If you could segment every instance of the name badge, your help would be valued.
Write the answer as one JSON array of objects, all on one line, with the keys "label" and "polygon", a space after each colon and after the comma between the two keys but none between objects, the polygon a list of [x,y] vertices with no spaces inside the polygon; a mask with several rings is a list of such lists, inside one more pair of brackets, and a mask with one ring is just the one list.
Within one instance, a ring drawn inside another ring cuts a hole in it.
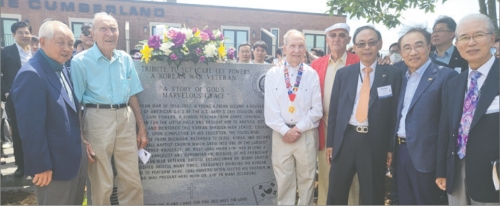
[{"label": "name badge", "polygon": [[391,97],[393,96],[392,91],[391,85],[385,85],[387,86],[378,87],[377,90],[379,99]]}]

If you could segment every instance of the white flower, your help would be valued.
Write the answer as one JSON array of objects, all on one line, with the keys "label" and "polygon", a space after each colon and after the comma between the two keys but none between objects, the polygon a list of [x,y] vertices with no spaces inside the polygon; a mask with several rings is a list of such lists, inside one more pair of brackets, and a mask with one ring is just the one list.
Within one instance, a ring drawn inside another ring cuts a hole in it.
[{"label": "white flower", "polygon": [[171,51],[170,48],[174,45],[173,43],[169,41],[170,42],[162,43],[159,49],[165,53],[165,55],[168,55],[166,56],[170,55]]},{"label": "white flower", "polygon": [[215,31],[214,29],[213,34],[215,38],[219,38],[221,33],[218,29],[216,30]]},{"label": "white flower", "polygon": [[186,38],[186,42],[187,41],[194,36],[193,35],[193,34],[191,29],[182,28],[180,31],[184,34],[185,34]]},{"label": "white flower", "polygon": [[204,53],[206,57],[215,57],[217,54],[217,49],[215,44],[211,43],[206,45],[205,44],[203,51],[204,49]]}]

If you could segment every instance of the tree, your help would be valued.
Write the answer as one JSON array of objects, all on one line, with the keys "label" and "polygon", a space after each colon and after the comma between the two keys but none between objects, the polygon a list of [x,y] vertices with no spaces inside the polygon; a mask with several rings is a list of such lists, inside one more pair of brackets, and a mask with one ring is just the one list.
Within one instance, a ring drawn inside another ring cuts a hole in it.
[{"label": "tree", "polygon": [[[435,4],[439,2],[444,3],[448,0],[330,0],[326,2],[329,8],[328,12],[332,15],[337,14],[337,15],[350,14],[350,18],[354,17],[361,18],[365,18],[372,23],[381,23],[390,28],[394,28],[402,23],[399,20],[401,13],[408,9],[417,8],[425,11],[425,13],[434,12]],[[480,13],[484,14],[490,17],[494,23],[497,33],[499,27],[498,23],[496,1],[500,2],[500,0],[478,0],[480,8]]]}]

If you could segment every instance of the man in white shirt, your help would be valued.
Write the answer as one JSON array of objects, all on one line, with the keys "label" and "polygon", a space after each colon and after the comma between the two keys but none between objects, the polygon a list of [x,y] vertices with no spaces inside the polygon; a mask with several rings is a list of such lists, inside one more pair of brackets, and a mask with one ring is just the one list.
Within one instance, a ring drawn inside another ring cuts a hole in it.
[{"label": "man in white shirt", "polygon": [[265,84],[265,120],[267,125],[273,129],[272,142],[272,159],[274,171],[279,190],[277,195],[278,205],[291,205],[295,203],[297,186],[300,196],[299,205],[313,205],[314,183],[318,142],[318,132],[317,128],[322,115],[322,104],[319,78],[315,70],[308,66],[301,63],[306,51],[304,34],[296,30],[289,30],[284,36],[284,52],[287,58],[283,65],[274,67],[268,71]]}]

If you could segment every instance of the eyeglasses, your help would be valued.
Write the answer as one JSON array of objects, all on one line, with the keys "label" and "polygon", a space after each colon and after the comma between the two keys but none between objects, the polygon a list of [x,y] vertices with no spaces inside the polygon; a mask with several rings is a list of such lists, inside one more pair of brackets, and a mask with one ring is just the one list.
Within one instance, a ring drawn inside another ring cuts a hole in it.
[{"label": "eyeglasses", "polygon": [[453,32],[450,30],[435,30],[431,33],[434,34],[436,33],[439,34],[446,32]]},{"label": "eyeglasses", "polygon": [[329,33],[328,36],[333,39],[334,37],[335,39],[338,35],[339,38],[344,38],[348,35],[347,34],[343,33],[338,33],[340,34],[334,33]]},{"label": "eyeglasses", "polygon": [[89,36],[90,35],[90,31],[87,29],[85,30],[83,30],[82,33],[84,36]]},{"label": "eyeglasses", "polygon": [[413,49],[418,52],[419,52],[423,51],[425,47],[424,43],[419,42],[417,43],[413,46],[414,47],[408,46],[403,47],[403,53],[405,54],[409,54],[411,53]]},{"label": "eyeglasses", "polygon": [[458,37],[457,42],[461,43],[465,43],[469,42],[471,38],[476,41],[483,39],[486,35],[490,35],[493,33],[476,33],[476,34],[469,36],[461,35],[463,36]]},{"label": "eyeglasses", "polygon": [[365,48],[367,44],[369,47],[372,47],[376,45],[379,41],[379,40],[375,41],[371,41],[367,43],[364,42],[360,43],[356,43],[355,45],[359,48]]}]

